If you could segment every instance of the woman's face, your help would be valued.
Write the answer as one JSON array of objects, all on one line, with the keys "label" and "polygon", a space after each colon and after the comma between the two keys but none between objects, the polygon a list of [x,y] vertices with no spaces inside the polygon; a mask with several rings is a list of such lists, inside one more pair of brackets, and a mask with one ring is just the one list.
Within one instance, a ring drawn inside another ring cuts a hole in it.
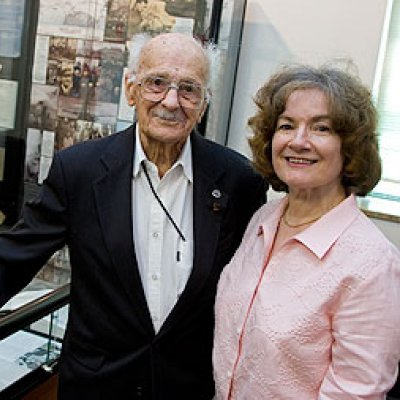
[{"label": "woman's face", "polygon": [[272,141],[272,160],[275,171],[279,178],[288,185],[290,193],[300,191],[304,191],[314,194],[322,195],[343,193],[343,188],[341,182],[341,174],[343,163],[341,152],[341,138],[332,130],[332,123],[329,113],[327,97],[320,89],[308,89],[296,90],[289,95],[284,112],[280,115]]}]

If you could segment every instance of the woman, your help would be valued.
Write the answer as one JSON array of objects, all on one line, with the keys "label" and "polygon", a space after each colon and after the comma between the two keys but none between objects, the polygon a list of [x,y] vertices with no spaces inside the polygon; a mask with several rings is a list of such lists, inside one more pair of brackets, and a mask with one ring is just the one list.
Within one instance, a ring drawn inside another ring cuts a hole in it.
[{"label": "woman", "polygon": [[256,212],[234,257],[221,276],[217,292],[214,362],[217,399],[259,400],[319,400],[382,399],[395,382],[400,352],[400,253],[356,206],[355,195],[365,196],[379,180],[381,170],[376,137],[376,114],[369,92],[354,76],[335,68],[286,67],[273,76],[258,92],[255,100],[259,110],[248,122],[254,133],[250,141],[256,167],[276,190],[289,193],[282,199],[269,202]]}]

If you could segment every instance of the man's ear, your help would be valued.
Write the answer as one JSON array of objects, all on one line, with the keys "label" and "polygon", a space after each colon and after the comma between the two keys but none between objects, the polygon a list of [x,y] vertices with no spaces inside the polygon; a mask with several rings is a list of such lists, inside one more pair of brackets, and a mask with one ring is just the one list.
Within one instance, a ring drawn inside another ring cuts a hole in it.
[{"label": "man's ear", "polygon": [[135,75],[130,72],[129,72],[125,74],[124,78],[125,92],[125,96],[128,103],[128,105],[132,107],[136,105],[136,93],[137,85],[135,79]]},{"label": "man's ear", "polygon": [[208,99],[205,99],[200,112],[198,118],[197,123],[200,123],[203,116],[208,106]]}]

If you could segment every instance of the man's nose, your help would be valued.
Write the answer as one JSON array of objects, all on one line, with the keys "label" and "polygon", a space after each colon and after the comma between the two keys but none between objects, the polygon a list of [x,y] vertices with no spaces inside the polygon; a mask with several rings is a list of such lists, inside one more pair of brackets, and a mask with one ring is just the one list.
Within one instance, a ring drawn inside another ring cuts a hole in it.
[{"label": "man's nose", "polygon": [[169,109],[175,109],[180,107],[179,97],[177,88],[173,86],[170,86],[167,90],[167,91],[161,103],[165,107]]}]

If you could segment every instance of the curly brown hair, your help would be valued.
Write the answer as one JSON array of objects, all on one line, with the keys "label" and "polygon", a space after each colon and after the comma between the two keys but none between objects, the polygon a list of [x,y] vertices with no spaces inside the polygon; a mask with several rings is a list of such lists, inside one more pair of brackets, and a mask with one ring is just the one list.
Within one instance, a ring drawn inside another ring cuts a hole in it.
[{"label": "curly brown hair", "polygon": [[341,148],[343,160],[342,183],[348,193],[364,196],[373,189],[381,177],[381,163],[379,155],[376,130],[377,124],[377,113],[372,101],[371,94],[368,88],[362,84],[358,77],[341,69],[327,66],[317,67],[303,65],[285,66],[273,75],[258,91],[254,99],[258,109],[255,115],[248,119],[248,124],[253,132],[253,136],[249,138],[249,144],[253,154],[253,165],[277,191],[288,191],[288,186],[277,177],[272,164],[272,141],[279,116],[284,112],[287,100],[291,93],[297,90],[316,88],[324,92],[327,98],[333,130],[341,139]]}]

